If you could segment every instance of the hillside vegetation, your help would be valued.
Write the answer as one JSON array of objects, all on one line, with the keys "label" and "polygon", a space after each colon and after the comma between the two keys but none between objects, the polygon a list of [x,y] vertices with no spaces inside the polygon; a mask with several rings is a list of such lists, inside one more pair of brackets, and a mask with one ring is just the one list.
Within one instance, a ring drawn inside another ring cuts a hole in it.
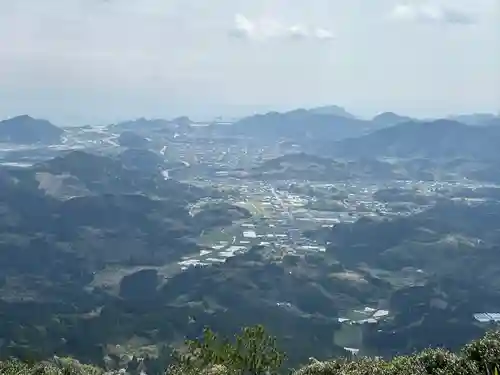
[{"label": "hillside vegetation", "polygon": [[[256,375],[288,373],[295,375],[440,375],[448,374],[479,375],[498,374],[498,366],[500,362],[500,331],[489,332],[483,338],[470,342],[456,354],[440,348],[428,349],[409,356],[396,357],[388,361],[377,358],[339,359],[331,361],[321,362],[311,358],[310,363],[297,370],[288,370],[281,367],[286,354],[277,349],[275,339],[267,334],[262,326],[243,328],[241,333],[235,336],[234,340],[222,339],[210,330],[206,328],[202,339],[187,342],[184,352],[174,354],[174,364],[164,371],[165,375],[193,375],[197,374],[216,375]],[[102,370],[96,367],[81,364],[77,361],[67,358],[55,358],[50,361],[38,363],[26,363],[15,360],[0,362],[0,374],[5,375],[66,375],[145,374],[141,368],[141,362],[136,360],[134,368]]]}]

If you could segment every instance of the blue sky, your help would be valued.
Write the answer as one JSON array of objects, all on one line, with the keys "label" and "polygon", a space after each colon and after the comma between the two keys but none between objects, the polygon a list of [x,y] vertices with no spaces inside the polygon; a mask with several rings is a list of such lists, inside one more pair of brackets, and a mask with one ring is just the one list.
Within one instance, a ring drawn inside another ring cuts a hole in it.
[{"label": "blue sky", "polygon": [[416,116],[437,116],[450,113],[500,110],[500,17],[497,0],[208,0],[0,0],[0,118],[25,113],[63,123],[107,122],[136,117],[169,117],[185,114],[200,118],[219,114],[240,115],[255,111],[332,104],[342,105],[352,112],[366,116],[388,110]]}]

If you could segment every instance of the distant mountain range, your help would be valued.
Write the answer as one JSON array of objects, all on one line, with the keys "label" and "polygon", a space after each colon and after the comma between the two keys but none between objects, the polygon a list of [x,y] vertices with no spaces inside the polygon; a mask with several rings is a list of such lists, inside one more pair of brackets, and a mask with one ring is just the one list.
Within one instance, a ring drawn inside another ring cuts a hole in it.
[{"label": "distant mountain range", "polygon": [[[258,138],[285,139],[304,142],[312,140],[329,141],[361,136],[385,127],[411,122],[429,122],[438,120],[418,120],[389,111],[378,114],[371,119],[360,119],[342,107],[334,105],[306,109],[302,108],[286,112],[271,112],[245,117],[234,122],[232,126],[224,127],[221,131],[232,136],[242,136]],[[39,143],[44,144],[55,144],[60,142],[64,130],[43,119],[36,119],[27,115],[21,115],[0,122],[0,142],[23,144]],[[151,119],[141,118],[110,125],[114,129],[124,132],[123,141],[129,147],[137,147],[138,140],[132,140],[133,146],[128,144],[130,133],[125,131],[157,130],[166,131],[174,131],[179,128],[187,131],[194,122],[188,116],[183,116],[172,119]],[[450,116],[446,120],[458,122],[471,126],[500,126],[500,115],[484,113],[474,113]]]},{"label": "distant mountain range", "polygon": [[39,119],[35,119],[27,115],[21,115],[0,122],[0,142],[20,144],[32,144],[36,143],[47,144],[53,144],[60,143],[62,134],[65,132],[48,121]]},{"label": "distant mountain range", "polygon": [[371,157],[426,158],[461,158],[484,159],[495,159],[499,157],[498,146],[500,139],[500,127],[492,126],[469,126],[453,120],[438,120],[430,122],[409,121],[375,131],[367,135],[355,138],[346,139],[336,143],[330,147],[334,155],[348,157]]},{"label": "distant mountain range", "polygon": [[312,114],[327,115],[337,116],[346,118],[351,119],[356,119],[356,116],[352,114],[347,111],[343,107],[332,105],[328,106],[324,106],[313,108],[308,110],[308,112]]},{"label": "distant mountain range", "polygon": [[365,133],[373,127],[371,122],[350,117],[346,117],[336,114],[325,113],[321,108],[319,111],[315,110],[298,109],[293,111],[283,113],[275,112],[270,112],[266,114],[260,114],[244,118],[238,121],[226,129],[230,134],[250,137],[285,138],[303,141],[318,139],[325,139],[338,140],[343,138],[361,135]]},{"label": "distant mountain range", "polygon": [[500,116],[488,113],[477,113],[473,114],[467,114],[451,116],[450,115],[449,119],[464,123],[464,124],[474,126],[481,126],[500,125]]},{"label": "distant mountain range", "polygon": [[413,120],[409,117],[405,116],[401,116],[393,112],[385,112],[375,116],[372,120],[372,122],[382,126],[390,126],[405,122]]},{"label": "distant mountain range", "polygon": [[277,112],[272,112],[250,116],[239,120],[226,130],[235,135],[257,138],[278,139],[290,139],[302,143],[310,141],[322,142],[362,136],[390,126],[408,123],[428,123],[433,122],[441,125],[446,122],[474,126],[489,126],[500,125],[500,117],[494,115],[482,114],[462,115],[446,119],[428,120],[419,120],[397,114],[393,112],[385,112],[377,115],[370,120],[359,119],[342,108],[335,106],[328,106],[309,109],[299,109],[283,113]]},{"label": "distant mountain range", "polygon": [[[335,145],[335,154],[343,155],[360,154],[370,156],[373,150],[376,155],[399,156],[411,153],[419,156],[462,155],[464,151],[467,155],[486,154],[493,152],[493,144],[489,140],[492,135],[496,137],[498,132],[492,128],[500,127],[500,117],[493,114],[471,114],[452,116],[447,119],[435,120],[418,120],[391,112],[385,112],[375,116],[370,120],[359,119],[341,107],[332,105],[308,109],[298,109],[287,112],[272,112],[246,117],[235,122],[232,126],[221,127],[217,130],[229,136],[239,136],[271,141],[284,139],[321,148],[331,148],[331,142],[362,137],[363,141],[350,139]],[[0,142],[20,144],[59,144],[64,130],[45,120],[35,119],[25,114],[0,122]],[[115,130],[122,130],[119,142],[126,147],[143,148],[147,142],[141,133],[144,129],[173,132],[181,128],[188,132],[193,122],[187,117],[180,117],[170,120],[141,118],[112,125]],[[463,149],[459,144],[463,139],[466,143]],[[430,151],[434,147],[439,147],[439,150]],[[424,124],[433,124],[432,129]],[[437,139],[428,140],[429,136]],[[417,145],[420,141],[426,144]]]}]

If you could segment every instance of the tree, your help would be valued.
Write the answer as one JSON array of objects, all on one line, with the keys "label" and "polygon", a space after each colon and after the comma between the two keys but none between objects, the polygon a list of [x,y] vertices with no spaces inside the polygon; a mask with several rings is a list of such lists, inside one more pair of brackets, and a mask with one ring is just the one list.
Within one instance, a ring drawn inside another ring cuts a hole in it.
[{"label": "tree", "polygon": [[276,374],[283,363],[285,357],[283,353],[277,349],[276,339],[268,335],[263,326],[245,327],[241,333],[235,336],[235,341],[231,342],[227,339],[221,339],[208,328],[204,329],[203,339],[199,340],[187,341],[187,353],[175,355],[176,364],[171,369],[170,373],[214,373],[214,369],[218,369],[217,374],[222,373],[240,375],[263,375]]}]

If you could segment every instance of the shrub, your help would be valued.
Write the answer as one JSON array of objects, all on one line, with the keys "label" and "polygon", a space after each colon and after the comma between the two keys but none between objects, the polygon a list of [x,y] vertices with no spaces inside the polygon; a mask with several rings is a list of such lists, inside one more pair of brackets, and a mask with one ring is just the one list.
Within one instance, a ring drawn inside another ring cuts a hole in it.
[{"label": "shrub", "polygon": [[170,369],[169,373],[191,373],[196,370],[219,374],[257,375],[266,374],[277,374],[284,360],[284,354],[277,349],[275,338],[268,335],[262,326],[244,328],[240,334],[235,336],[235,343],[225,339],[221,339],[209,329],[205,328],[202,340],[187,341],[187,353],[176,356],[176,364]]},{"label": "shrub", "polygon": [[[357,360],[340,359],[324,362],[314,360],[308,365],[294,372],[293,375],[500,375],[500,332],[490,332],[480,339],[472,342],[464,347],[460,353],[455,354],[443,349],[427,349],[413,355],[396,357],[389,361],[371,358],[361,358]],[[201,340],[188,341],[186,353],[175,355],[175,364],[168,369],[165,375],[270,375],[278,373],[284,361],[284,355],[277,349],[275,339],[267,334],[262,326],[257,326],[243,329],[233,342],[220,338],[207,327]],[[29,364],[14,360],[0,362],[0,375],[112,375],[94,367],[81,364],[77,361],[69,358],[55,358],[51,361]]]},{"label": "shrub", "polygon": [[50,361],[32,364],[23,363],[16,360],[12,360],[4,362],[0,362],[0,374],[3,375],[102,375],[103,371],[95,367],[81,364],[77,361],[69,358],[57,358],[57,357]]}]

